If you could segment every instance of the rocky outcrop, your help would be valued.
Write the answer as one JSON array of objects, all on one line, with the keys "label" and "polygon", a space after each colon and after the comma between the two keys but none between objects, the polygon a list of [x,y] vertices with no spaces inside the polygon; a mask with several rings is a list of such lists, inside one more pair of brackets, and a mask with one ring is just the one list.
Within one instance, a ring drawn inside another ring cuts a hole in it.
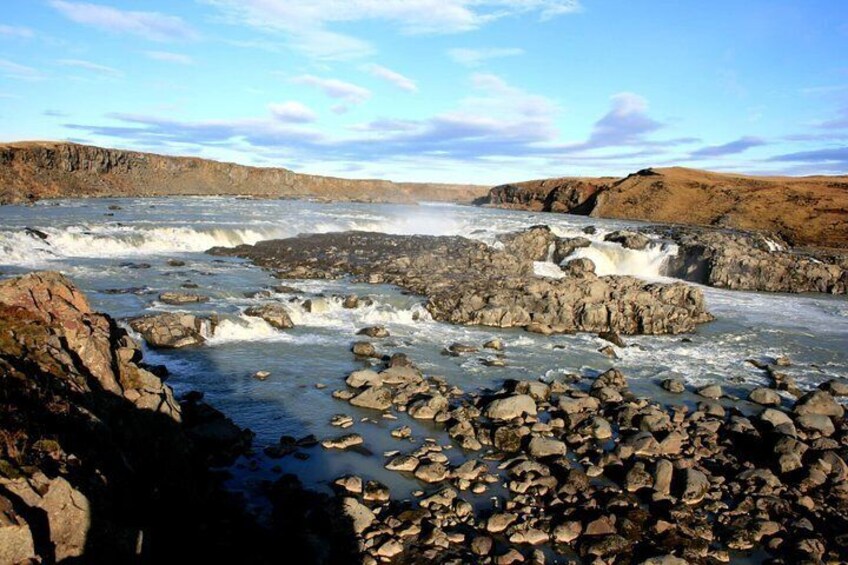
[{"label": "rocky outcrop", "polygon": [[203,344],[208,336],[212,336],[217,320],[204,318],[189,313],[163,313],[149,315],[129,320],[130,327],[141,335],[151,347],[172,349]]},{"label": "rocky outcrop", "polygon": [[176,157],[59,142],[22,142],[0,145],[0,204],[31,201],[46,198],[100,197],[107,196],[238,195],[274,198],[284,197],[379,202],[451,201],[469,203],[487,193],[487,188],[480,186],[425,183],[397,183],[381,180],[354,180],[301,174],[282,168],[257,168],[196,158]]},{"label": "rocky outcrop", "polygon": [[612,218],[741,229],[776,235],[795,246],[811,246],[841,248],[848,247],[848,176],[777,177],[758,177],[715,173],[678,167],[641,170],[624,178],[566,178],[531,181],[493,187],[489,195],[489,203],[493,206],[586,215],[601,218]]},{"label": "rocky outcrop", "polygon": [[533,262],[543,260],[556,245],[556,237],[543,226],[504,236],[501,242],[503,249],[496,249],[480,242],[458,237],[402,236],[360,232],[318,234],[289,239],[261,242],[255,245],[212,249],[213,254],[244,256],[262,266],[276,270],[280,278],[338,278],[352,273],[357,280],[397,285],[428,298],[427,308],[435,319],[457,324],[473,324],[500,327],[523,327],[541,333],[570,332],[575,331],[664,334],[693,331],[697,324],[712,320],[705,309],[701,292],[696,288],[683,284],[649,284],[631,277],[597,277],[591,268],[566,269],[559,280],[536,277],[533,273]]},{"label": "rocky outcrop", "polygon": [[758,234],[691,228],[650,229],[674,241],[680,246],[677,256],[670,260],[664,269],[669,276],[722,288],[737,290],[798,293],[813,292],[840,294],[848,293],[848,254],[841,253],[805,252],[795,252]]},{"label": "rocky outcrop", "polygon": [[275,505],[275,533],[260,528],[236,498],[226,492],[207,465],[229,465],[249,447],[251,435],[193,394],[179,405],[169,387],[143,363],[140,349],[110,317],[92,311],[86,298],[62,274],[37,273],[0,282],[0,563],[71,561],[91,563],[249,561],[269,564],[279,557],[277,543],[282,543],[294,558],[317,563],[313,537],[303,529],[315,525],[319,513],[323,529],[340,514],[333,505],[286,481],[275,486],[272,495]]}]

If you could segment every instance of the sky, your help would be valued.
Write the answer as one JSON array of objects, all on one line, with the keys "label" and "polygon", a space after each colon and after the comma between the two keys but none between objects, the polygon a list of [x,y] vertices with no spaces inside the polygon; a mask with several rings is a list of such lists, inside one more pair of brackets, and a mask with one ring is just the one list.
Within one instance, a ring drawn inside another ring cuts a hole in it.
[{"label": "sky", "polygon": [[677,165],[730,172],[795,175],[848,173],[848,2],[841,0],[714,0],[705,2],[666,0],[448,0],[4,0],[0,16],[0,141],[60,140],[177,155],[187,155],[343,177],[490,184],[547,177],[625,175],[643,168]]}]

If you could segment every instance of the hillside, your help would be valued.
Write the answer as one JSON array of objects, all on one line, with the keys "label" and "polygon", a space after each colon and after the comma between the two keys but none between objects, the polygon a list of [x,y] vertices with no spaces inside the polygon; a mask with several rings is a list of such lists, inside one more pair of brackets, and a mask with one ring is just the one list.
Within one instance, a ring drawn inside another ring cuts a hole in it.
[{"label": "hillside", "polygon": [[538,180],[498,186],[490,191],[489,203],[502,207],[590,215],[594,217],[641,220],[681,224],[734,228],[776,234],[795,246],[848,247],[848,176],[774,177],[761,177],[716,173],[679,167],[642,170],[623,178],[565,178]]},{"label": "hillside", "polygon": [[312,197],[321,199],[384,202],[447,201],[469,202],[486,194],[488,187],[479,186],[418,183],[398,183],[382,180],[356,180],[301,174],[282,168],[260,168],[196,158],[177,157],[59,142],[23,142],[0,145],[0,204],[16,203],[47,198],[121,196],[203,195],[246,195],[262,197]]}]

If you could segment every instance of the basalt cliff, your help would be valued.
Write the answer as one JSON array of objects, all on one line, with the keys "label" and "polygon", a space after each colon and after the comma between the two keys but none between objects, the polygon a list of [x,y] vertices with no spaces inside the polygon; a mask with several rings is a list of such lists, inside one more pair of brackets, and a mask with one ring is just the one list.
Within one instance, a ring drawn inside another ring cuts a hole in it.
[{"label": "basalt cliff", "polygon": [[559,178],[500,185],[490,191],[488,203],[500,207],[588,215],[600,218],[610,218],[726,228],[766,233],[783,240],[793,246],[806,246],[840,248],[848,247],[848,176],[760,177],[716,173],[678,167],[641,170],[624,178]]},{"label": "basalt cliff", "polygon": [[480,186],[422,183],[400,183],[373,179],[357,180],[302,174],[287,169],[252,167],[197,158],[177,157],[60,142],[23,142],[0,145],[0,204],[17,203],[48,198],[112,197],[215,195],[241,195],[272,198],[311,198],[347,201],[388,202],[447,201],[468,203],[486,194],[487,187]]}]

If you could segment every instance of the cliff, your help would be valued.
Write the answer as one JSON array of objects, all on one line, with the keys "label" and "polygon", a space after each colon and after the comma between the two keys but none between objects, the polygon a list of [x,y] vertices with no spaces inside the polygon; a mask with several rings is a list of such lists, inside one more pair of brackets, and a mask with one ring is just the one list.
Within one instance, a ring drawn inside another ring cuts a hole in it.
[{"label": "cliff", "polygon": [[301,174],[282,168],[259,168],[196,158],[177,157],[59,142],[22,142],[0,145],[0,204],[17,203],[47,198],[123,196],[216,195],[246,195],[271,198],[282,197],[381,202],[447,201],[468,203],[486,194],[488,188],[480,186],[418,183],[398,183],[382,180],[356,180]]},{"label": "cliff", "polygon": [[848,176],[774,177],[760,177],[724,174],[678,167],[643,170],[621,179],[609,178],[566,178],[531,181],[497,186],[490,191],[489,201],[493,206],[588,215],[595,217],[640,220],[668,223],[732,228],[773,234],[796,246],[848,247]]}]

